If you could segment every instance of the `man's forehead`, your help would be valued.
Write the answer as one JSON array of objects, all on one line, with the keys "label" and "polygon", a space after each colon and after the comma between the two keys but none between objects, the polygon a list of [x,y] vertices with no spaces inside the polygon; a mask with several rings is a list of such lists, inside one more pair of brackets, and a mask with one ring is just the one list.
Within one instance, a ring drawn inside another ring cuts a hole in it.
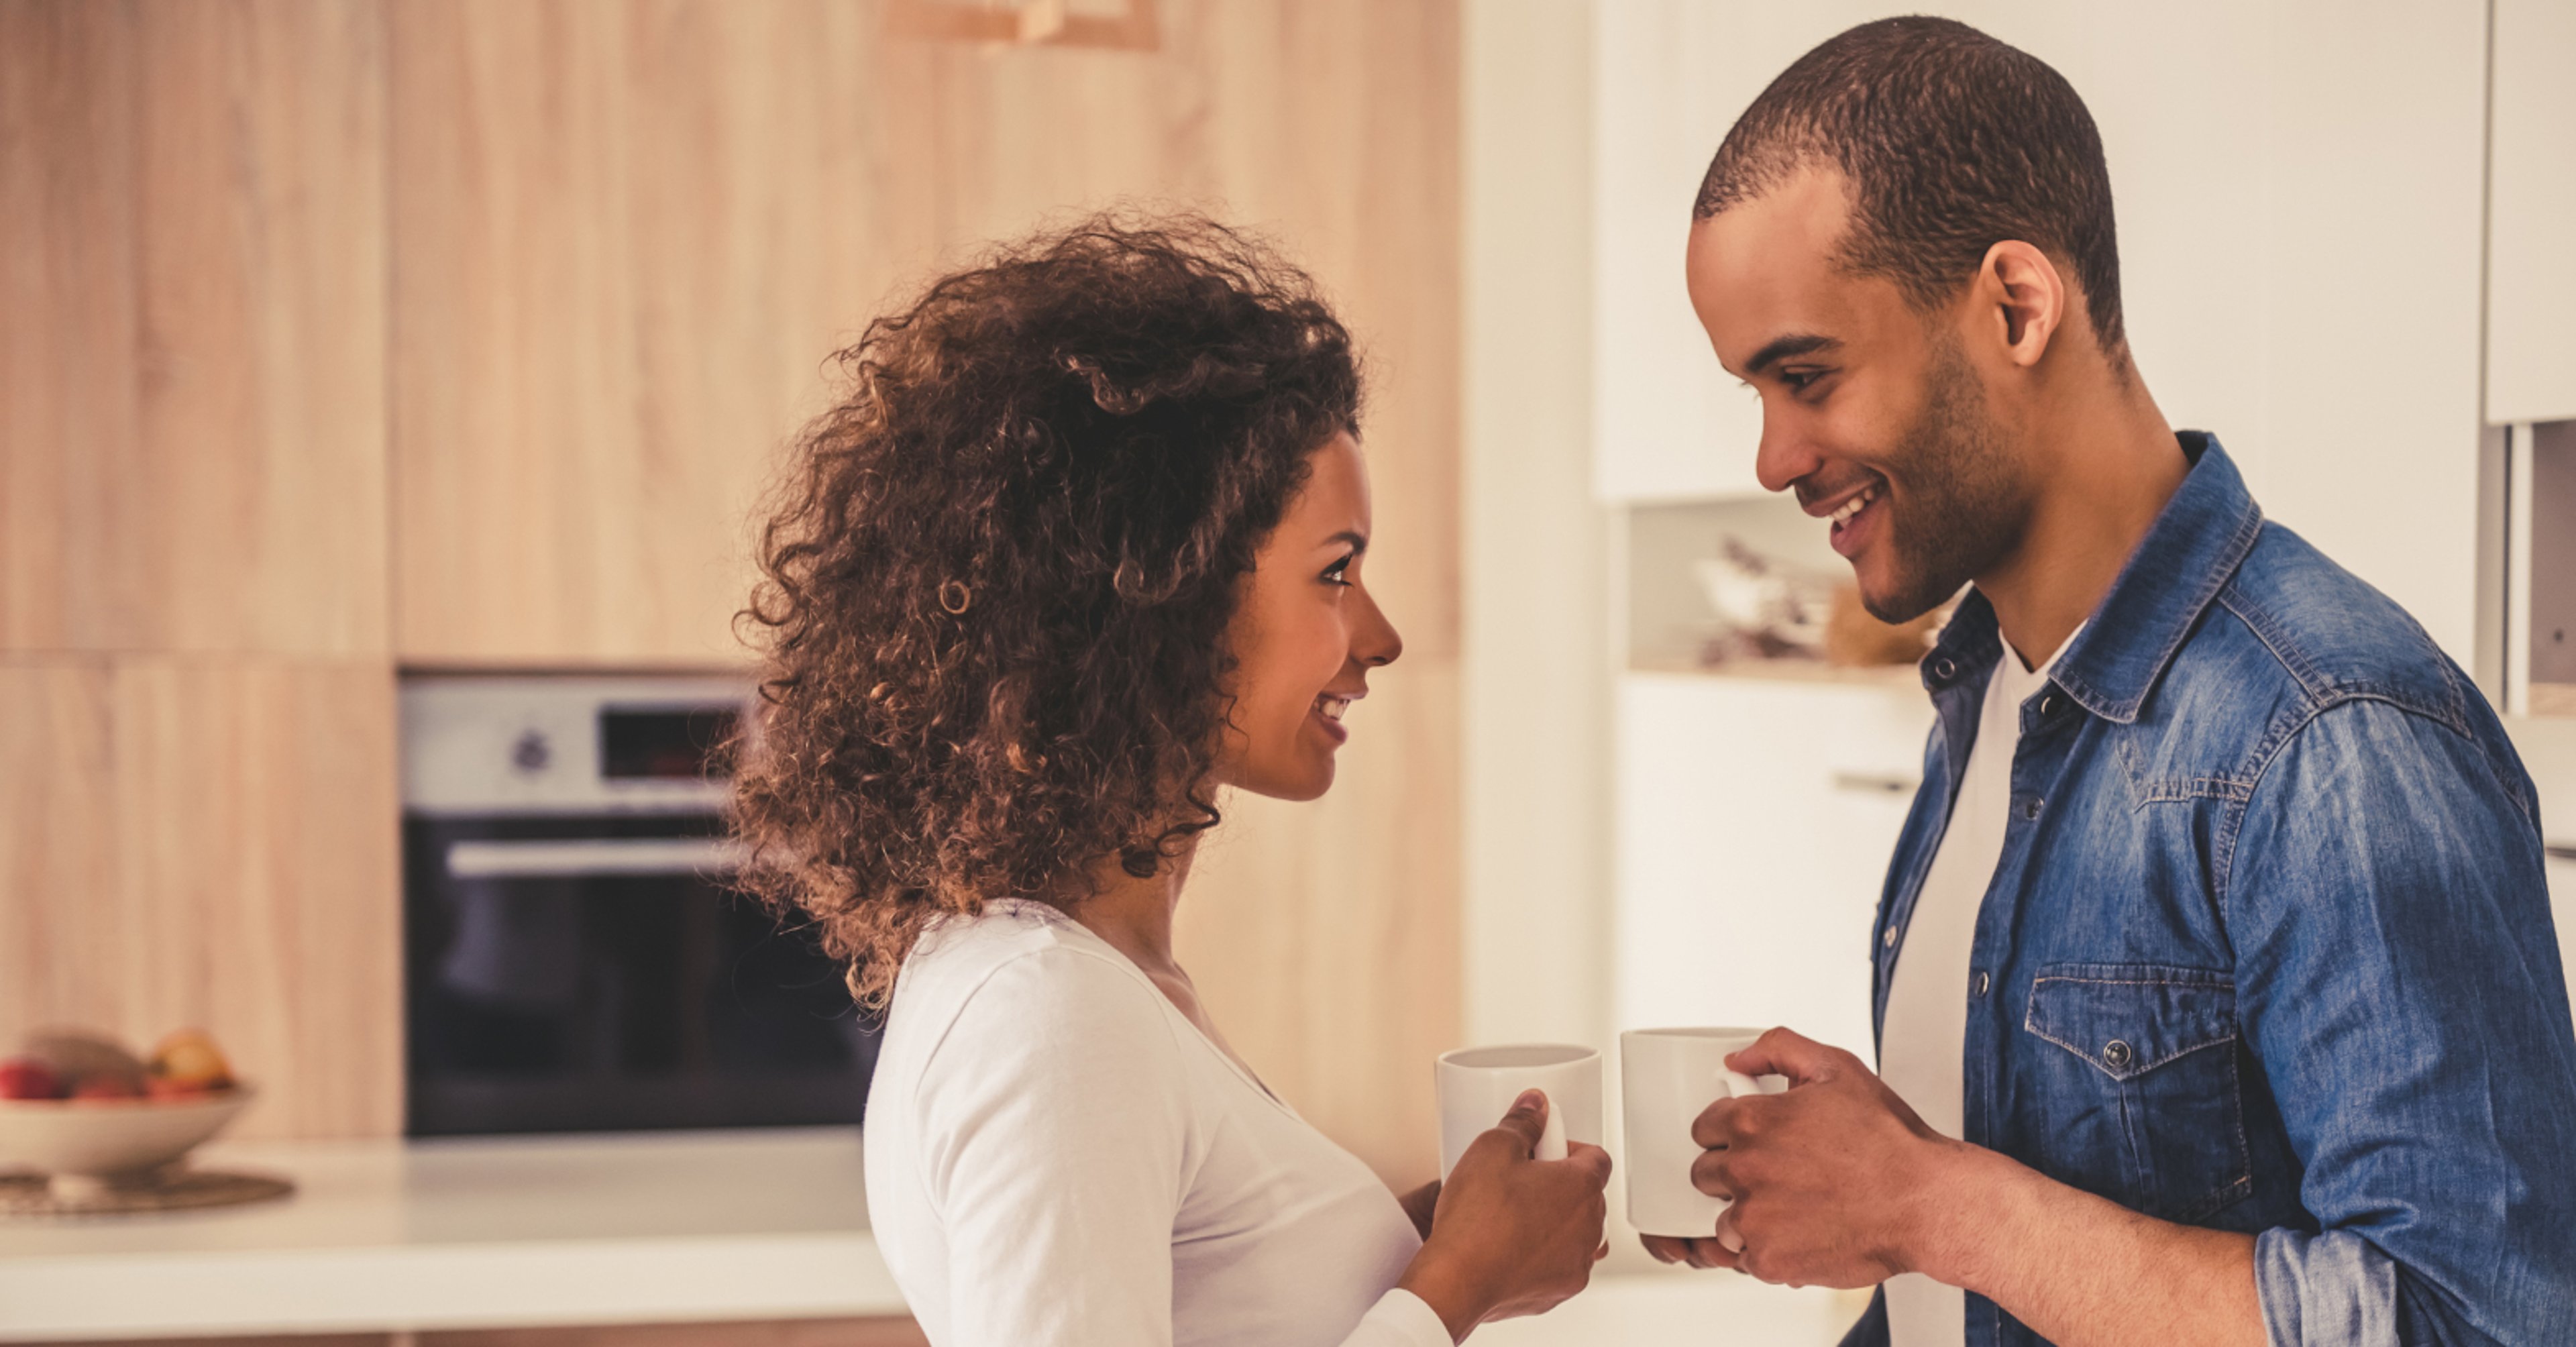
[{"label": "man's forehead", "polygon": [[1739,372],[1760,350],[1785,335],[1810,332],[1831,335],[1853,324],[1860,285],[1837,261],[1849,212],[1841,175],[1829,170],[1809,170],[1693,226],[1688,247],[1688,282],[1691,300],[1723,363]]}]

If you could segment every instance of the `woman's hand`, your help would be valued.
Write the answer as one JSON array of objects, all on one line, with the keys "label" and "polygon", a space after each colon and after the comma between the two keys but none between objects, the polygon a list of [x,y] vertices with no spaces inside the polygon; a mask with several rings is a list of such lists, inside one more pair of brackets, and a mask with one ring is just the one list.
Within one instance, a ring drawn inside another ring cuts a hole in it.
[{"label": "woman's hand", "polygon": [[1600,1147],[1572,1142],[1562,1162],[1533,1159],[1550,1104],[1540,1091],[1526,1092],[1501,1121],[1471,1144],[1438,1192],[1428,1240],[1398,1283],[1427,1302],[1458,1341],[1483,1320],[1541,1313],[1582,1290],[1602,1252],[1610,1158]]}]

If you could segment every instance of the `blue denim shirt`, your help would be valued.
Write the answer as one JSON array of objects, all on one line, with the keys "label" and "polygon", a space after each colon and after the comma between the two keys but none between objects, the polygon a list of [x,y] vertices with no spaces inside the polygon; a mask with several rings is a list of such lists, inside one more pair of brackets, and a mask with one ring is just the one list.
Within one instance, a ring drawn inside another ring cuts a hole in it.
[{"label": "blue denim shirt", "polygon": [[[2006,840],[1975,925],[1964,1057],[1964,1136],[2062,1182],[2169,1221],[2256,1234],[2257,1289],[2274,1344],[2576,1344],[2576,1036],[2548,907],[2534,789],[2485,699],[2402,609],[2263,515],[2213,438],[2184,434],[2193,469],[2044,687],[2023,703]],[[1871,934],[1878,1027],[1911,913],[1944,831],[2001,644],[1991,606],[1972,592],[1922,667],[1939,716]],[[1968,1296],[1967,1342],[1982,1345],[2040,1341],[1990,1301]],[[1882,1300],[1846,1342],[1886,1342]]]}]

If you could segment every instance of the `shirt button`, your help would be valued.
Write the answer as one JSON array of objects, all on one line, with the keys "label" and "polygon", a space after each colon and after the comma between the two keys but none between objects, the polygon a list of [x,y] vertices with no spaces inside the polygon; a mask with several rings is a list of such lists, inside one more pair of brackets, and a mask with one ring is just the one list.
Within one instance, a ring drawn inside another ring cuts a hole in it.
[{"label": "shirt button", "polygon": [[1937,679],[1947,680],[1954,676],[1956,669],[1956,664],[1950,659],[1945,657],[1934,661],[1933,672]]},{"label": "shirt button", "polygon": [[2040,714],[2044,717],[2053,713],[2056,705],[2053,695],[2043,697],[2039,707]]},{"label": "shirt button", "polygon": [[1980,998],[1986,995],[1990,986],[1989,974],[1981,971],[1976,974],[1973,983],[1973,995]]},{"label": "shirt button", "polygon": [[2040,817],[2044,807],[2044,801],[2038,796],[2027,796],[2020,802],[2017,812],[2024,821],[2035,821]]},{"label": "shirt button", "polygon": [[1892,949],[1897,940],[1897,930],[1891,925],[1884,931],[1882,943],[1884,947]]},{"label": "shirt button", "polygon": [[2106,1044],[2102,1054],[2106,1064],[2116,1070],[2125,1068],[2132,1062],[2133,1052],[2131,1046],[2124,1041],[2115,1039]]}]

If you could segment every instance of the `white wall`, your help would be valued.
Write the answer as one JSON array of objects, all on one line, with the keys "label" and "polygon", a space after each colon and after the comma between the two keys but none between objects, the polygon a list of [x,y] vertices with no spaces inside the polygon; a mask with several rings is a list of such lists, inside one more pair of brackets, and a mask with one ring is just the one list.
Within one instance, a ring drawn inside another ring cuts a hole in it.
[{"label": "white wall", "polygon": [[1479,0],[1464,7],[1464,457],[1463,671],[1464,1021],[1469,1041],[1605,1041],[1611,863],[1607,834],[1609,604],[1605,600],[1604,514],[1589,494],[1590,251],[1589,6],[1580,0]]}]

